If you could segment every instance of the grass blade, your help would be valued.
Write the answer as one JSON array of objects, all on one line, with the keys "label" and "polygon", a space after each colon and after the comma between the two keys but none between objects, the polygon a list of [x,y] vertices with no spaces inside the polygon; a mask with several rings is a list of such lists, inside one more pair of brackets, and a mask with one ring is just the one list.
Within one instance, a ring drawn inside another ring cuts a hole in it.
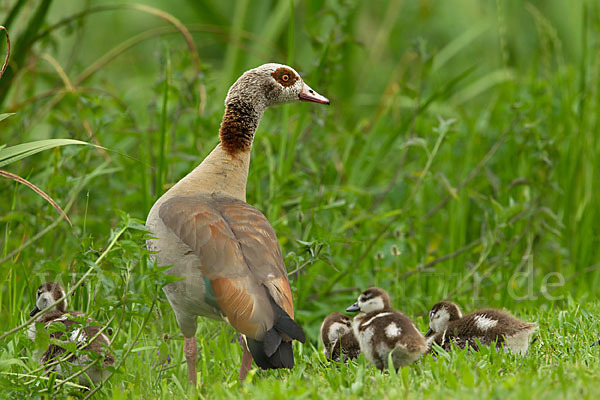
[{"label": "grass blade", "polygon": [[65,219],[69,224],[72,228],[72,223],[66,214],[58,204],[47,194],[42,190],[32,183],[25,179],[19,176],[3,170],[0,170],[0,175],[7,178],[23,184],[30,188],[39,195],[51,204]]},{"label": "grass blade", "polygon": [[11,9],[9,12],[7,17],[4,22],[4,26],[8,29],[9,29],[15,19],[16,18],[23,7],[27,2],[27,0],[19,0]]},{"label": "grass blade", "polygon": [[16,114],[14,113],[3,113],[1,114],[0,115],[0,121],[4,121],[3,120],[8,118]]},{"label": "grass blade", "polygon": [[8,32],[8,31],[5,27],[0,25],[0,30],[2,30],[5,32],[7,47],[7,52],[4,63],[0,71],[0,78],[3,76],[6,69],[7,68],[10,56],[10,38]]},{"label": "grass blade", "polygon": [[240,51],[235,44],[240,42],[241,34],[246,18],[249,3],[247,0],[243,0],[238,2],[233,15],[231,34],[231,39],[227,47],[225,54],[225,72],[222,77],[222,85],[224,90],[231,85],[231,82],[235,81],[236,77]]},{"label": "grass blade", "polygon": [[73,144],[88,145],[94,146],[95,145],[83,141],[71,139],[49,139],[26,143],[0,149],[0,167],[3,167],[14,162],[27,157],[52,148]]},{"label": "grass blade", "polygon": [[161,112],[161,131],[158,166],[156,185],[156,193],[157,197],[162,195],[164,177],[165,173],[165,152],[167,133],[167,118],[168,120],[167,112],[170,78],[171,70],[170,72],[171,64],[169,49],[166,50],[165,71],[164,81],[163,102]]},{"label": "grass blade", "polygon": [[[35,41],[34,39],[39,28],[44,25],[44,21],[45,19],[52,0],[43,0],[35,11],[32,17],[29,21],[24,33],[18,39],[15,47],[18,49],[13,59],[15,65],[19,67],[23,65],[26,57]],[[0,80],[0,104],[1,106],[8,93],[12,81],[15,76],[15,72],[11,67],[7,67],[5,72],[4,79]]]},{"label": "grass blade", "polygon": [[443,49],[440,50],[433,60],[432,71],[437,71],[446,64],[449,60],[468,46],[490,28],[492,22],[488,21],[482,21],[469,29],[446,45]]}]

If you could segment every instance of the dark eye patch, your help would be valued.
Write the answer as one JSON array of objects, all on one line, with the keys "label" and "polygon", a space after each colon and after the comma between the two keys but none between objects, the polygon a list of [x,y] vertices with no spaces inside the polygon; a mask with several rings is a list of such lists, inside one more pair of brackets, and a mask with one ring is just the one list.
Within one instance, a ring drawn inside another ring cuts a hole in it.
[{"label": "dark eye patch", "polygon": [[365,301],[369,300],[375,297],[376,294],[374,292],[370,291],[367,291],[363,292],[362,296],[364,300]]},{"label": "dark eye patch", "polygon": [[280,84],[285,87],[292,86],[298,79],[295,73],[291,69],[284,67],[280,67],[272,73],[272,77]]}]

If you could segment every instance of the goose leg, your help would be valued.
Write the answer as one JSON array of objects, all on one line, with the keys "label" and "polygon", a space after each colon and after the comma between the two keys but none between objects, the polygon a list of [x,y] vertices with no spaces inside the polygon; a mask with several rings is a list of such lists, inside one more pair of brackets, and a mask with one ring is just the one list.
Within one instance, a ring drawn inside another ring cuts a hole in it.
[{"label": "goose leg", "polygon": [[196,386],[197,382],[196,372],[197,352],[197,341],[195,336],[191,337],[185,337],[184,343],[184,351],[186,359],[188,370],[188,380]]},{"label": "goose leg", "polygon": [[243,335],[239,337],[239,341],[242,348],[243,353],[239,376],[240,381],[244,381],[246,378],[248,372],[251,368],[253,359],[251,354],[249,350],[245,339]]}]

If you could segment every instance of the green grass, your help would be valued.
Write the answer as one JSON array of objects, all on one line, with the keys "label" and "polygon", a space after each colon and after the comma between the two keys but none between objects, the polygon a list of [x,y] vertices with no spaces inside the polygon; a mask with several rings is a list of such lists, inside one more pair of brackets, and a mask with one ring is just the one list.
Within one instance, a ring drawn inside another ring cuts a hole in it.
[{"label": "green grass", "polygon": [[[239,1],[233,7],[217,1],[143,1],[146,7],[92,0],[85,2],[43,1],[34,10],[15,0],[0,9],[0,20],[11,36],[11,66],[0,80],[0,147],[48,139],[75,139],[103,146],[69,146],[53,148],[1,167],[35,184],[57,202],[73,223],[72,229],[47,202],[24,185],[0,179],[0,336],[27,320],[37,285],[55,279],[70,287],[89,272],[71,299],[71,307],[111,325],[118,368],[95,396],[99,398],[197,398],[193,388],[187,387],[182,337],[160,287],[168,278],[147,262],[141,226],[154,200],[196,165],[215,147],[227,87],[245,70],[265,62],[287,62],[299,71],[310,86],[333,101],[331,107],[299,103],[267,110],[256,135],[248,186],[248,202],[263,211],[276,230],[290,275],[298,320],[307,332],[308,343],[297,346],[294,371],[253,371],[243,387],[236,378],[242,355],[231,327],[201,319],[198,329],[200,397],[239,398],[243,394],[257,398],[335,398],[460,397],[532,398],[597,397],[599,347],[591,347],[599,332],[600,296],[599,164],[600,66],[600,9],[596,2],[583,0],[566,9],[562,1],[394,1],[377,3],[341,1]],[[327,364],[318,348],[318,328],[324,316],[352,304],[360,290],[374,284],[389,290],[396,307],[413,317],[423,331],[428,308],[442,298],[452,298],[468,310],[486,306],[506,308],[525,319],[540,321],[539,339],[524,358],[487,351],[426,358],[396,374],[376,371],[362,359],[348,366]],[[3,397],[86,396],[87,392],[43,379],[35,359],[39,351],[20,330],[0,340],[0,391]],[[3,36],[0,43],[1,61],[7,48]]]}]

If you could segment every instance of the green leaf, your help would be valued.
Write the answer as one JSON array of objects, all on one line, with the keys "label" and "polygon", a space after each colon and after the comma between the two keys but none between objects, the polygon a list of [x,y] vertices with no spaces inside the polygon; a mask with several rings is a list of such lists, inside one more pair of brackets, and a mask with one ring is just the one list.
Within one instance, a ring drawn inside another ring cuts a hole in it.
[{"label": "green leaf", "polygon": [[66,332],[66,328],[64,324],[62,322],[58,322],[54,321],[46,328],[48,333],[51,334],[58,332]]},{"label": "green leaf", "polygon": [[166,343],[163,340],[159,346],[158,357],[158,365],[161,365],[165,363],[169,358],[169,349]]},{"label": "green leaf", "polygon": [[66,350],[67,352],[72,353],[76,353],[77,351],[77,345],[76,343],[69,340],[60,340],[52,338],[51,337],[50,342],[50,343],[62,348]]},{"label": "green leaf", "polygon": [[73,144],[88,145],[95,146],[95,145],[82,141],[71,139],[49,139],[26,143],[0,149],[0,168],[4,166],[24,158],[52,148]]},{"label": "green leaf", "polygon": [[14,113],[3,113],[1,114],[0,115],[0,121],[4,121],[3,120],[8,118],[16,114]]},{"label": "green leaf", "polygon": [[0,360],[0,371],[4,371],[10,369],[8,368],[14,365],[17,365],[23,368],[25,368],[25,364],[20,359],[12,358],[13,359],[8,359]]},{"label": "green leaf", "polygon": [[41,322],[35,322],[35,339],[34,341],[36,349],[45,351],[50,343],[50,336],[48,332],[45,327],[45,324]]}]

